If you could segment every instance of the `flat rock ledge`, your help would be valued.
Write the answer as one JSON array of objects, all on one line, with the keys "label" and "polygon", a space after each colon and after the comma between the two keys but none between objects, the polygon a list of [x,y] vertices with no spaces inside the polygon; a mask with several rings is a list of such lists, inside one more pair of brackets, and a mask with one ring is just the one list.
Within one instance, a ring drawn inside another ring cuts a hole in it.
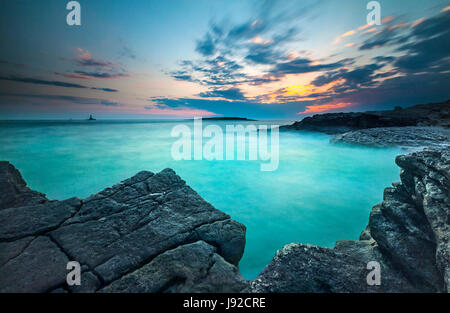
[{"label": "flat rock ledge", "polygon": [[341,134],[335,135],[330,141],[333,143],[343,143],[379,147],[391,147],[398,146],[407,149],[415,149],[423,147],[441,148],[450,146],[450,129],[438,127],[383,127],[379,128],[373,128],[351,131]]},{"label": "flat rock ledge", "polygon": [[[426,149],[420,152],[398,156],[395,161],[401,168],[400,181],[385,189],[382,203],[374,206],[371,212],[368,225],[361,235],[359,241],[345,240],[338,241],[333,249],[301,244],[289,244],[280,249],[270,263],[250,285],[246,291],[254,292],[450,292],[450,148],[438,150]],[[366,278],[373,268],[367,269],[368,262],[376,261],[380,266],[380,285],[369,285]]]},{"label": "flat rock ledge", "polygon": [[[245,226],[233,220],[227,215],[211,206],[193,190],[170,168],[156,174],[145,171],[85,199],[73,198],[63,201],[50,201],[42,194],[29,189],[18,170],[8,162],[1,161],[0,169],[0,292],[241,292],[248,284],[240,274],[237,265],[243,254],[245,243]],[[66,268],[68,261],[78,261],[82,267],[81,286],[68,287],[65,276],[70,272]]]}]

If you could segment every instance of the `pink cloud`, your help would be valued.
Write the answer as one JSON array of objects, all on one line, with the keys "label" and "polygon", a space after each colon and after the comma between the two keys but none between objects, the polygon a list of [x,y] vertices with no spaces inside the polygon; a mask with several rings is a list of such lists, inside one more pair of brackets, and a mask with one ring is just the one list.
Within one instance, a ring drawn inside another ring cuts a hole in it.
[{"label": "pink cloud", "polygon": [[354,105],[353,103],[347,102],[339,102],[337,103],[328,103],[324,104],[314,105],[307,106],[305,110],[302,112],[298,112],[297,115],[312,113],[319,113],[348,107]]}]

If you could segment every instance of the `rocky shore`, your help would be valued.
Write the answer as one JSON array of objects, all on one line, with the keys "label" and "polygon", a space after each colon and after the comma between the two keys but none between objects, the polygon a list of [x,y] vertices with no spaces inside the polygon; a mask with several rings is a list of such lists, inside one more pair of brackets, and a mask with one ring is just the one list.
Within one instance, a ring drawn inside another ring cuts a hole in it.
[{"label": "rocky shore", "polygon": [[280,131],[310,131],[321,132],[334,135],[330,141],[334,143],[341,143],[380,147],[398,146],[407,149],[415,150],[425,147],[433,147],[440,148],[448,146],[450,142],[450,99],[444,102],[416,105],[403,109],[399,107],[389,111],[378,111],[320,114],[314,115],[292,124],[280,127]]},{"label": "rocky shore", "polygon": [[[383,202],[373,207],[367,228],[362,232],[359,241],[344,240],[338,241],[333,249],[301,244],[289,244],[279,250],[273,260],[251,284],[248,291],[256,292],[450,292],[450,148],[439,150],[429,150],[396,157],[396,163],[401,167],[400,182],[384,190]],[[373,261],[379,262],[381,269],[381,284],[371,286],[365,281],[368,274],[367,263]]]},{"label": "rocky shore", "polygon": [[393,110],[341,113],[334,113],[318,114],[305,118],[290,125],[280,126],[280,131],[287,130],[317,131],[329,134],[337,134],[362,129],[392,127],[421,126],[438,126],[446,128],[450,128],[450,100],[440,103],[421,104],[405,108],[398,107]]},{"label": "rocky shore", "polygon": [[427,147],[440,148],[450,146],[450,129],[439,127],[419,127],[409,126],[407,127],[395,127],[373,128],[351,131],[340,134],[336,134],[330,141],[333,143],[343,143],[360,145],[378,147],[391,147],[398,146],[407,149],[415,149],[423,147]]},{"label": "rocky shore", "polygon": [[[49,201],[43,194],[30,190],[17,169],[7,162],[0,162],[0,274],[0,292],[200,292],[239,292],[247,286],[237,267],[245,247],[245,226],[233,220],[227,215],[215,209],[186,184],[173,170],[167,169],[159,173],[142,172],[110,188],[104,190],[86,199],[73,198],[63,201]],[[78,261],[82,267],[81,286],[67,287],[66,280],[68,261]]]},{"label": "rocky shore", "polygon": [[[73,198],[63,201],[50,201],[41,193],[29,189],[18,170],[8,162],[0,161],[0,292],[447,292],[450,288],[450,152],[448,148],[426,150],[397,157],[396,162],[401,168],[401,182],[385,189],[383,202],[373,207],[367,227],[362,233],[359,241],[340,240],[333,249],[295,243],[284,246],[254,281],[246,281],[240,274],[237,266],[245,247],[245,226],[235,221],[206,202],[169,168],[157,174],[145,171],[85,199]],[[82,271],[81,286],[66,286],[67,261],[79,261]],[[368,274],[367,263],[377,261],[381,267],[381,285],[368,286],[366,279]]]}]

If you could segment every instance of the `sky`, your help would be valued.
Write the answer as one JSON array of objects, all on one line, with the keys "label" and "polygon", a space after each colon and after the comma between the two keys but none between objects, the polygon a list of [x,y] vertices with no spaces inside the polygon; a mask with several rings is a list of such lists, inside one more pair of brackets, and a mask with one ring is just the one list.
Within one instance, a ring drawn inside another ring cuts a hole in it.
[{"label": "sky", "polygon": [[90,113],[99,118],[133,118],[158,119],[194,117],[235,116],[262,119],[282,119],[297,120],[316,113],[382,110],[417,104],[443,101],[450,98],[450,1],[424,0],[380,0],[381,25],[367,25],[367,0],[281,0],[277,1],[251,0],[80,0],[81,25],[67,25],[67,0],[0,0],[0,119],[75,119],[88,117]]}]

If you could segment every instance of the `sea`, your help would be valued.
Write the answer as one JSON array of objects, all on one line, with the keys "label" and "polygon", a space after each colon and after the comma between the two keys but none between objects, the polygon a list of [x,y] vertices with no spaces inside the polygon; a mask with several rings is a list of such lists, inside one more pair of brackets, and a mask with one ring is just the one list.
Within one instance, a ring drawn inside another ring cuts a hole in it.
[{"label": "sea", "polygon": [[[193,129],[193,120],[100,120],[92,121],[62,120],[46,121],[0,121],[0,160],[7,160],[19,169],[30,188],[45,193],[49,199],[61,200],[75,196],[84,198],[133,175],[142,170],[157,172],[170,167],[207,201],[216,208],[230,215],[232,219],[244,224],[247,228],[245,252],[238,267],[245,278],[253,280],[270,261],[278,249],[289,243],[306,243],[332,248],[337,240],[346,239],[356,240],[367,224],[372,206],[382,201],[383,189],[399,179],[399,170],[394,161],[396,155],[403,154],[399,148],[374,148],[330,143],[331,135],[309,132],[278,132],[278,141],[268,140],[267,145],[276,143],[276,147],[268,147],[269,151],[278,151],[277,169],[263,172],[261,164],[268,162],[261,159],[251,160],[248,156],[244,159],[181,159],[174,157],[173,148],[179,138],[174,136],[173,128]],[[291,121],[214,121],[203,121],[202,128],[212,125],[219,126],[225,138],[228,125],[254,125],[258,128],[262,125],[285,125]],[[251,136],[235,136],[236,145],[241,141],[248,143]],[[203,148],[211,138],[204,137],[200,143]]]}]

